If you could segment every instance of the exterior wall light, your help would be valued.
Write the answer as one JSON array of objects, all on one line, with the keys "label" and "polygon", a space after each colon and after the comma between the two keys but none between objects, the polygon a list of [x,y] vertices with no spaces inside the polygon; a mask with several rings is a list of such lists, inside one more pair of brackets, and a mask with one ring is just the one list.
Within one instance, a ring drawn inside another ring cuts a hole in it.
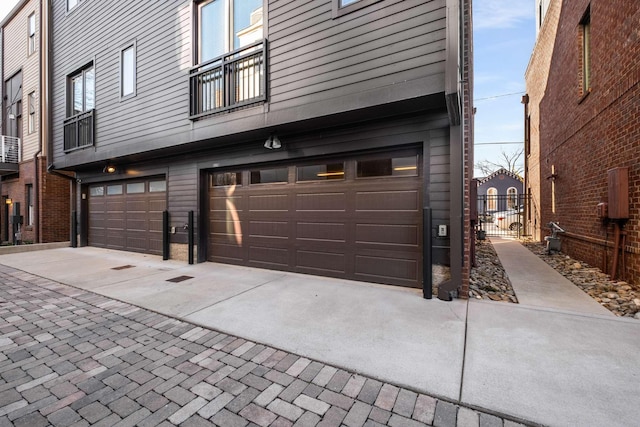
[{"label": "exterior wall light", "polygon": [[280,149],[282,146],[281,142],[277,136],[278,135],[272,135],[265,141],[264,146],[265,148],[270,149]]},{"label": "exterior wall light", "polygon": [[105,166],[103,170],[103,173],[107,173],[111,174],[116,172],[116,166],[109,164]]},{"label": "exterior wall light", "polygon": [[11,198],[6,198],[5,201],[6,205],[11,205],[13,202]]}]

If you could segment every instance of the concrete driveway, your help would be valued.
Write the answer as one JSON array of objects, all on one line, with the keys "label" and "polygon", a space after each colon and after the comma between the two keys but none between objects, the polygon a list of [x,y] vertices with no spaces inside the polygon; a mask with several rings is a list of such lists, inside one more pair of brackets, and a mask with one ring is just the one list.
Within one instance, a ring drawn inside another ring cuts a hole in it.
[{"label": "concrete driveway", "polygon": [[[556,426],[627,426],[637,424],[636,406],[639,396],[640,366],[637,362],[640,351],[640,322],[591,312],[592,308],[532,305],[456,300],[449,302],[422,299],[420,291],[402,288],[210,263],[191,265],[175,261],[163,261],[158,257],[93,248],[63,249],[0,256],[0,263],[227,333],[239,336],[431,395],[533,423]],[[517,270],[504,265],[512,281],[534,268],[544,270],[546,265],[540,265],[524,251]],[[540,292],[550,293],[555,286],[540,282]],[[529,280],[529,294],[535,291],[535,281]],[[558,279],[549,273],[548,280]]]}]

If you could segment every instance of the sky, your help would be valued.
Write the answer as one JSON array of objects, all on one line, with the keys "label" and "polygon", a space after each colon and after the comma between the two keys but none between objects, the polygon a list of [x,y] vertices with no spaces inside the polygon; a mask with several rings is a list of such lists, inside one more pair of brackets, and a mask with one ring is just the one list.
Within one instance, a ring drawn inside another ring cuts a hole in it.
[{"label": "sky", "polygon": [[[475,136],[474,159],[476,164],[486,159],[496,161],[500,158],[502,151],[509,154],[523,146],[524,119],[521,98],[525,91],[524,75],[535,40],[535,0],[473,0],[474,50],[474,104],[477,110],[475,117]],[[17,4],[18,0],[0,0],[0,21]],[[483,174],[476,169],[475,176],[479,178]],[[500,142],[508,142],[512,144],[495,144]]]},{"label": "sky", "polygon": [[[523,147],[524,133],[524,112],[521,99],[525,92],[524,76],[535,41],[535,0],[473,0],[474,50],[474,104],[476,108],[475,123],[475,145],[474,150],[475,164],[484,160],[498,161],[502,151],[510,154]],[[484,175],[476,168],[474,176],[479,177]],[[520,157],[520,164],[524,164],[524,158]],[[512,144],[495,144],[500,142],[508,142]]]},{"label": "sky", "polygon": [[18,0],[0,0],[0,23],[3,19],[4,21],[5,16],[9,13],[18,2]]}]

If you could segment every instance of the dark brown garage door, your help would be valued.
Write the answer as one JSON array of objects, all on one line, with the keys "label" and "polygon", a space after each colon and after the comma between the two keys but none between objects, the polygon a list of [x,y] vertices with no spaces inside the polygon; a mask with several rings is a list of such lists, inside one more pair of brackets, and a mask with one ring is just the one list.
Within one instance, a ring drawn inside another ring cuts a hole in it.
[{"label": "dark brown garage door", "polygon": [[208,259],[212,261],[421,288],[422,266],[422,214],[420,164],[417,153],[405,153],[348,160],[316,162],[302,165],[279,166],[211,173]]},{"label": "dark brown garage door", "polygon": [[90,246],[161,255],[162,251],[162,213],[166,208],[166,184],[164,179],[152,179],[143,181],[131,181],[92,185],[89,189],[89,206],[88,237]]}]

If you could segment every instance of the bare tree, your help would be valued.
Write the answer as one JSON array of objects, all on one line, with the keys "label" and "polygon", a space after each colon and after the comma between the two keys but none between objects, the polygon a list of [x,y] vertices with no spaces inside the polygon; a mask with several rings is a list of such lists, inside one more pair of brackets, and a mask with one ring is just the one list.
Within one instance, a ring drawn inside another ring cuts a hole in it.
[{"label": "bare tree", "polygon": [[503,168],[521,177],[523,173],[523,166],[520,161],[524,151],[522,147],[510,153],[508,153],[502,150],[500,156],[494,161],[486,159],[476,163],[475,168],[481,171],[486,176],[487,176],[501,168]]}]

